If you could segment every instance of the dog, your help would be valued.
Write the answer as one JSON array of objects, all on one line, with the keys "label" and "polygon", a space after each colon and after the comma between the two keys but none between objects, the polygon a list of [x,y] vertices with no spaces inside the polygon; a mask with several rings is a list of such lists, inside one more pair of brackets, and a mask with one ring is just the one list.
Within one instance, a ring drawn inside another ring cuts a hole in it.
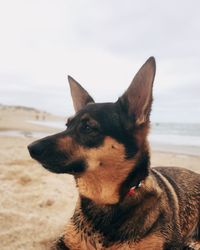
[{"label": "dog", "polygon": [[79,198],[73,215],[66,227],[61,238],[57,240],[53,249],[88,250],[102,249],[115,250],[161,250],[200,249],[200,175],[184,168],[172,167],[151,167],[149,144],[147,138],[150,126],[150,115],[153,97],[152,91],[156,68],[155,57],[150,57],[139,70],[125,93],[114,103],[95,103],[93,99],[83,87],[70,76],[68,78],[74,107],[76,112],[74,116],[68,119],[66,131],[35,141],[28,146],[31,157],[38,161],[45,168],[53,173],[64,174],[70,174],[74,176],[79,193]]}]

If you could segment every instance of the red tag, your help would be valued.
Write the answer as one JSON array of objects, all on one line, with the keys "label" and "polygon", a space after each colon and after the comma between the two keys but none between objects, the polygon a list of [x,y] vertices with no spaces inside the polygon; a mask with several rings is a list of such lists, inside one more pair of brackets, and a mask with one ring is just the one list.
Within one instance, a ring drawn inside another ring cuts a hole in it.
[{"label": "red tag", "polygon": [[133,188],[130,188],[129,193],[128,191],[127,195],[133,195],[135,192],[135,187],[131,187]]}]

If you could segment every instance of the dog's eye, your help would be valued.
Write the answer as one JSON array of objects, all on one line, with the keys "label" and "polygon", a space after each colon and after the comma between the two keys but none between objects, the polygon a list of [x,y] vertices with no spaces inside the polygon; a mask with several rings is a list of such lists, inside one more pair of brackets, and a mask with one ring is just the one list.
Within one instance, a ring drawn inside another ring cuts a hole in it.
[{"label": "dog's eye", "polygon": [[93,130],[93,129],[90,125],[86,124],[83,126],[82,125],[82,130],[84,133],[88,133],[88,134],[92,132]]}]

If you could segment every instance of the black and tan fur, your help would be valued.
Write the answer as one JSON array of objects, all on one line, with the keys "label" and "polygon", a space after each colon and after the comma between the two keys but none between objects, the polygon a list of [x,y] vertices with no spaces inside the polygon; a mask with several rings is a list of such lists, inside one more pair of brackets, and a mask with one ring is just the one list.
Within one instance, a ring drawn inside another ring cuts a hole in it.
[{"label": "black and tan fur", "polygon": [[[79,197],[74,214],[67,225],[62,237],[57,242],[54,249],[86,250],[102,249],[115,250],[119,249],[126,250],[139,250],[200,249],[200,175],[184,168],[170,167],[159,167],[151,168],[149,145],[147,139],[150,123],[149,119],[152,102],[152,89],[155,73],[155,60],[151,56],[137,73],[127,91],[114,103],[95,103],[91,96],[73,79],[69,77],[71,92],[76,115],[68,120],[67,129],[61,133],[38,140],[29,146],[30,155],[38,161],[47,169],[56,173],[68,173],[74,175],[79,193]],[[126,195],[132,186],[136,187],[134,195]],[[138,186],[141,181],[142,185]]]}]

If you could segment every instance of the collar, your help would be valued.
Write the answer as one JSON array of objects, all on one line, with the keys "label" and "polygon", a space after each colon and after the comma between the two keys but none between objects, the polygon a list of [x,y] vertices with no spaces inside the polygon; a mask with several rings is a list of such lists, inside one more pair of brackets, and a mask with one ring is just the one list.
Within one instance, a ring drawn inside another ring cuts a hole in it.
[{"label": "collar", "polygon": [[143,185],[144,181],[141,181],[137,184],[139,185],[133,186],[131,187],[127,193],[127,196],[131,196],[135,194],[136,190],[137,189],[141,187]]}]

